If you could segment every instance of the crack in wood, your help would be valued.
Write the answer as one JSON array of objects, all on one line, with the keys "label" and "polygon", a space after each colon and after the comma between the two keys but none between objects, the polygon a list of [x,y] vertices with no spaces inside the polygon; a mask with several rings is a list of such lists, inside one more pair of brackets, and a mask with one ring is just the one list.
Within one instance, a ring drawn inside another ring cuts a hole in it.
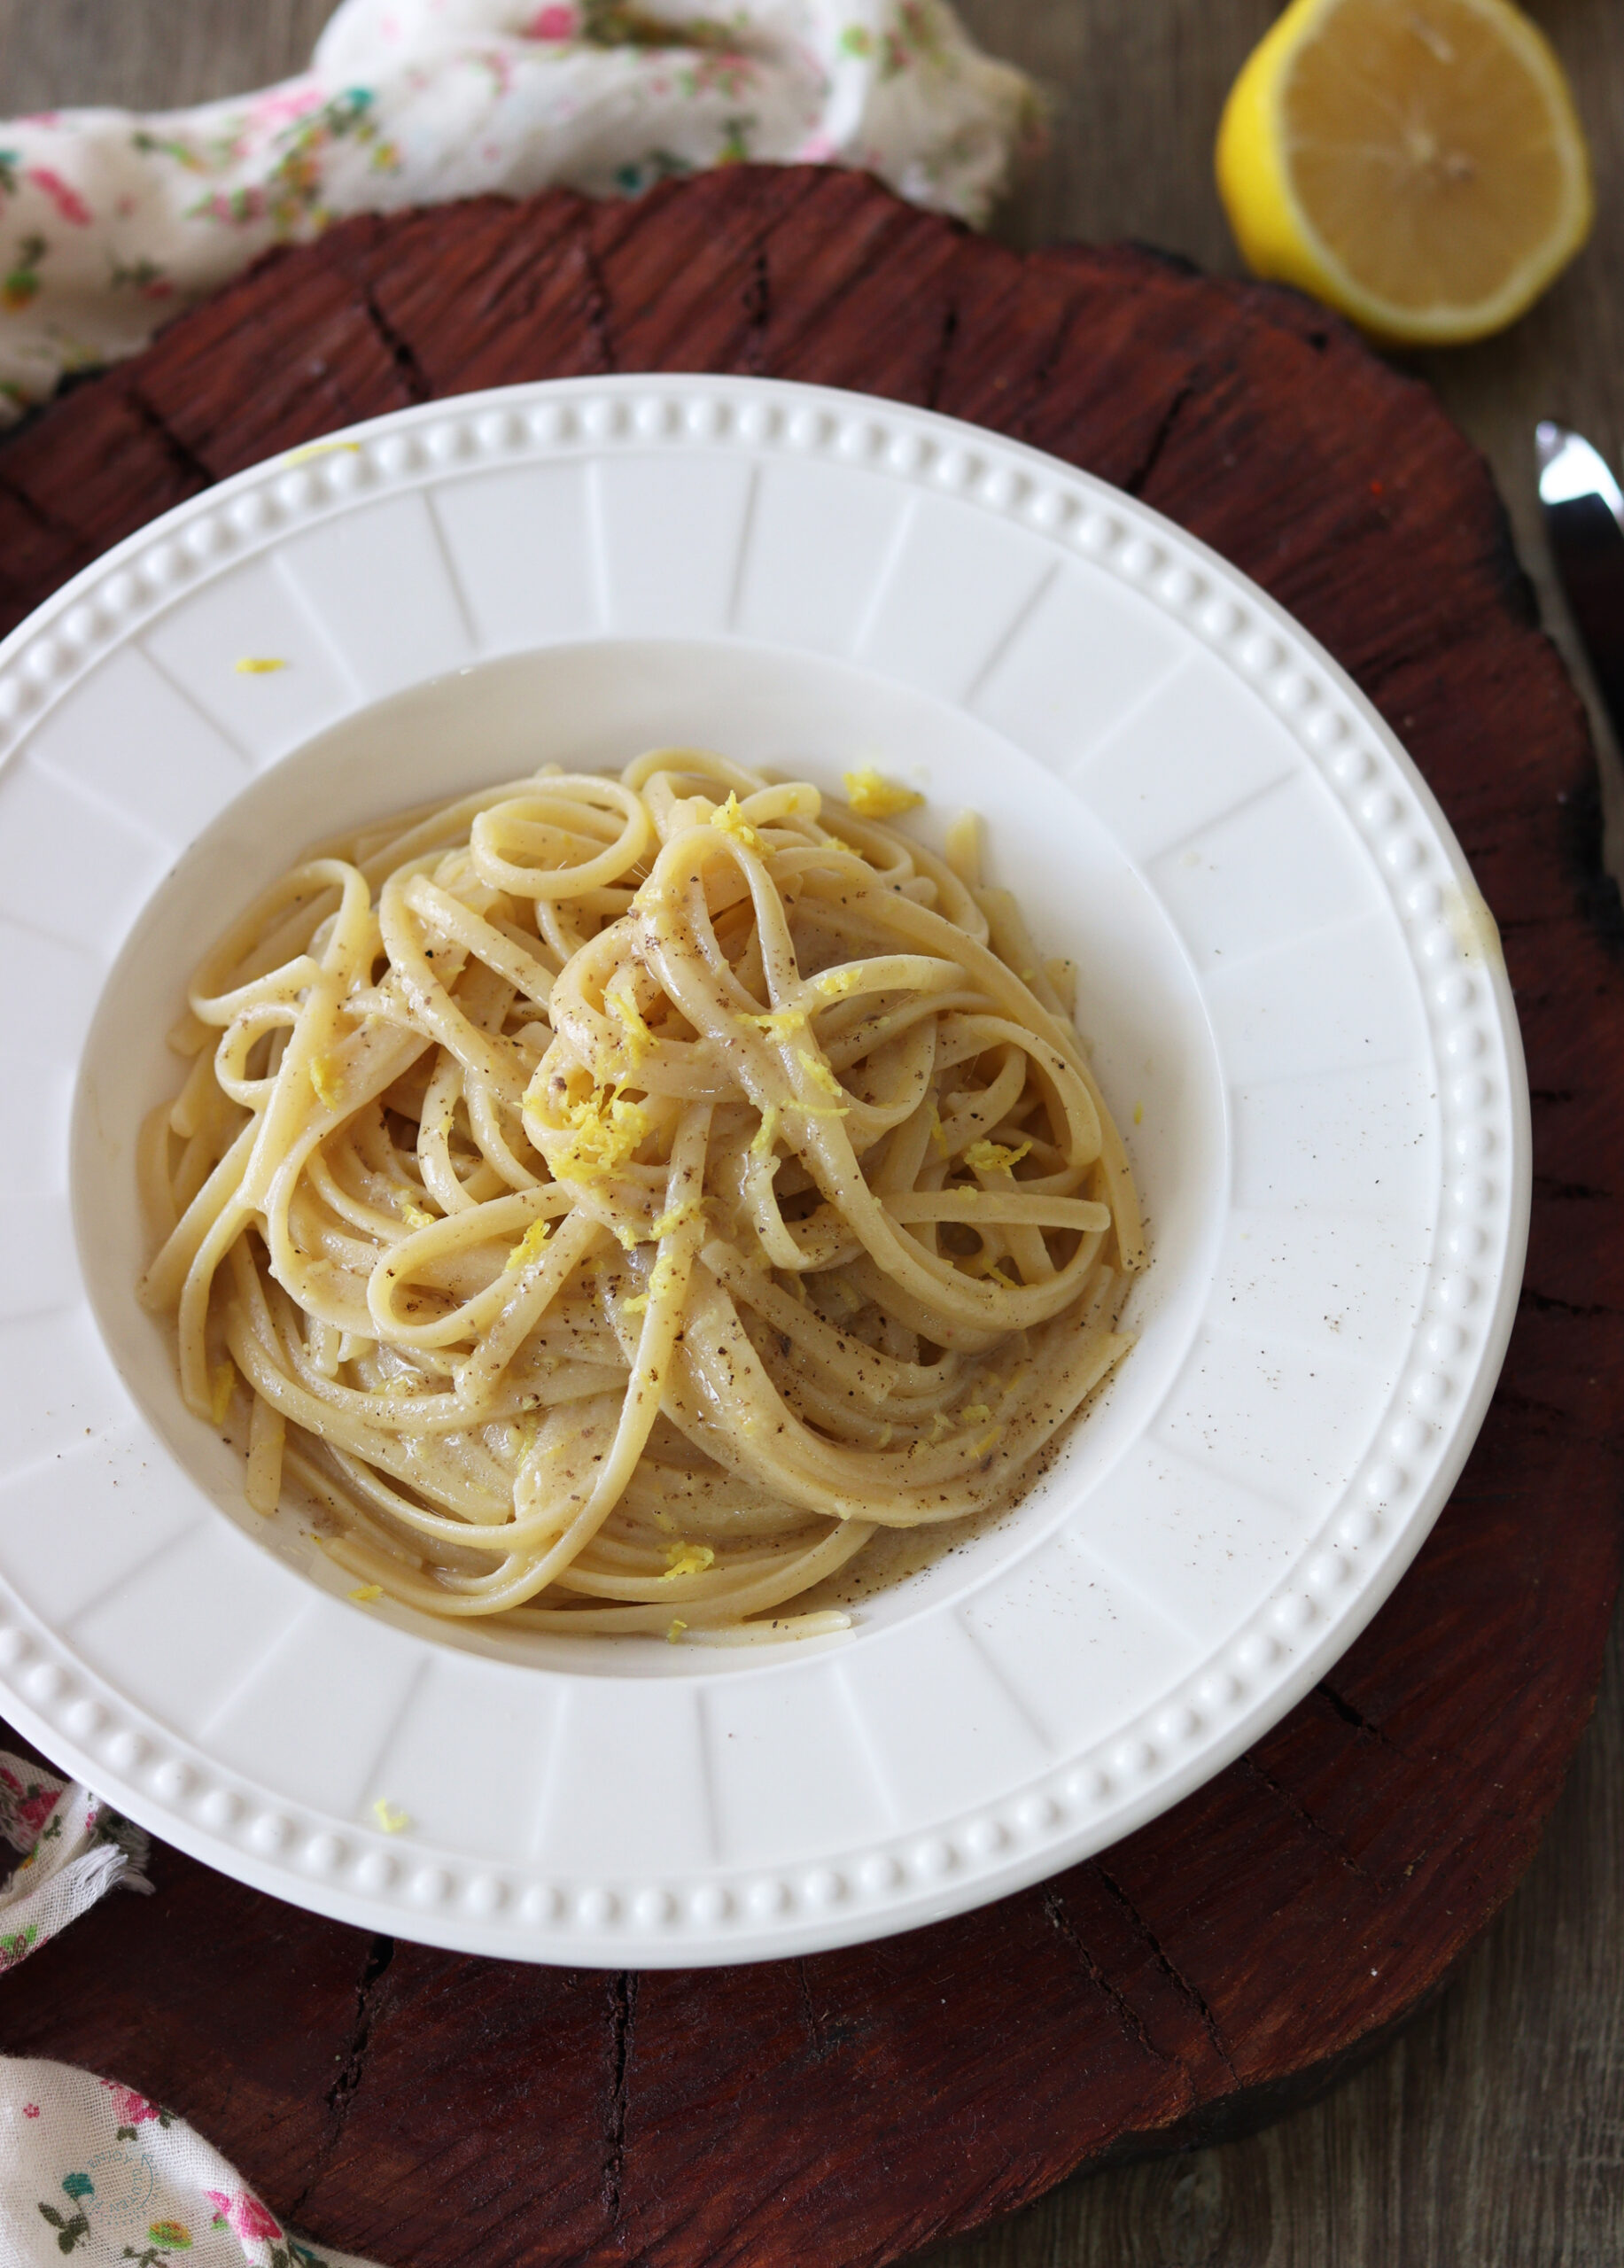
[{"label": "crack in wood", "polygon": [[765,242],[758,245],[752,258],[750,278],[745,291],[746,333],[738,361],[742,371],[759,376],[767,369],[767,335],[771,318],[772,297],[770,261]]},{"label": "crack in wood", "polygon": [[798,2008],[803,2026],[807,2035],[813,2062],[820,2063],[827,2060],[830,2050],[825,2028],[817,2013],[811,1993],[804,1959],[797,1958],[795,1962]]},{"label": "crack in wood", "polygon": [[589,211],[584,210],[577,218],[572,238],[579,252],[587,284],[587,326],[594,344],[602,374],[615,374],[620,368],[611,330],[611,301],[603,269],[592,236]]},{"label": "crack in wood", "polygon": [[177,470],[204,487],[214,486],[221,476],[174,429],[154,404],[136,385],[128,384],[121,389],[123,401],[136,417],[163,447]]},{"label": "crack in wood", "polygon": [[609,1980],[609,2006],[610,2037],[609,2100],[605,2122],[606,2148],[602,2177],[604,2202],[611,2229],[618,2228],[621,2221],[626,2131],[630,2088],[630,2060],[640,1980],[637,1971],[613,1972]]},{"label": "crack in wood", "polygon": [[932,411],[937,408],[944,388],[949,363],[960,327],[960,316],[957,301],[950,298],[944,310],[936,347],[925,388],[925,407]]},{"label": "crack in wood", "polygon": [[1196,369],[1175,391],[1149,439],[1138,462],[1120,483],[1123,488],[1131,495],[1140,496],[1151,478],[1185,408],[1199,389],[1203,373]]},{"label": "crack in wood", "polygon": [[1059,315],[1050,344],[1037,361],[1026,390],[1027,406],[1007,429],[1015,439],[1027,439],[1042,408],[1055,369],[1060,366],[1068,350],[1074,332],[1091,300],[1081,284],[1076,286]]},{"label": "crack in wood", "polygon": [[1503,1384],[1497,1386],[1495,1398],[1496,1410],[1502,1417],[1510,1412],[1544,1422],[1545,1431],[1539,1438],[1562,1432],[1572,1425],[1573,1413],[1564,1406],[1550,1400],[1519,1392]]},{"label": "crack in wood", "polygon": [[1350,1701],[1325,1681],[1321,1681],[1313,1689],[1340,1720],[1363,1737],[1372,1741],[1395,1755],[1407,1756],[1407,1752],[1387,1735],[1382,1727],[1367,1717]]},{"label": "crack in wood", "polygon": [[413,402],[422,402],[435,399],[435,391],[423,369],[409,340],[398,330],[383,311],[369,278],[359,281],[361,305],[373,331],[393,362],[408,394]]},{"label": "crack in wood", "polygon": [[379,1984],[395,1957],[396,1943],[392,1937],[381,1934],[372,1937],[356,1987],[356,2005],[347,2048],[338,2072],[324,2098],[330,2118],[330,2129],[301,2189],[288,2210],[288,2218],[296,2219],[327,2169],[343,2135],[344,2129],[363,2077],[374,2023],[373,2000]]},{"label": "crack in wood", "polygon": [[1559,1314],[1573,1318],[1588,1320],[1618,1317],[1624,1311],[1606,1304],[1575,1304],[1555,1295],[1543,1293],[1526,1283],[1519,1291],[1519,1304],[1527,1306],[1536,1312]]},{"label": "crack in wood", "polygon": [[1193,2094],[1193,2083],[1180,2061],[1155,2045],[1138,2011],[1122,1991],[1110,1981],[1083,1941],[1067,1909],[1062,1892],[1052,1885],[1042,1891],[1041,1907],[1051,1925],[1069,1946],[1092,1984],[1105,1996],[1124,2035],[1165,2068],[1179,2070]]},{"label": "crack in wood", "polygon": [[1362,1881],[1369,1879],[1368,1871],[1355,1860],[1334,1834],[1313,1816],[1297,1798],[1248,1751],[1238,1759],[1242,1768],[1250,1773],[1307,1832],[1333,1855],[1340,1865]]},{"label": "crack in wood", "polygon": [[1161,1972],[1198,2014],[1213,2051],[1229,2077],[1239,2085],[1241,2078],[1224,2040],[1215,2014],[1201,1991],[1173,1962],[1124,1887],[1115,1879],[1099,1859],[1089,1861],[1103,1886],[1123,1911],[1151,1953]]},{"label": "crack in wood", "polygon": [[[1328,1682],[1322,1680],[1312,1690],[1348,1728],[1413,1769],[1432,1767],[1443,1761],[1453,1765],[1461,1774],[1480,1778],[1478,1764],[1457,1747],[1447,1744],[1425,1746],[1418,1753],[1395,1739]],[[1501,1500],[1496,1496],[1480,1497],[1464,1486],[1456,1491],[1456,1500],[1471,1503]],[[1526,1492],[1507,1492],[1508,1497],[1520,1502]],[[1374,1879],[1366,1871],[1364,1880]]]}]

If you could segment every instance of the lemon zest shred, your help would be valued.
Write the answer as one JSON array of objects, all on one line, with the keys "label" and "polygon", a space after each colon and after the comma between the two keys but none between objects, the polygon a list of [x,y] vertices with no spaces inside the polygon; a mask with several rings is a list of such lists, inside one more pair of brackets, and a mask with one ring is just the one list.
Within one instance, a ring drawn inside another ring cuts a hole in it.
[{"label": "lemon zest shred", "polygon": [[1030,1138],[1013,1147],[998,1145],[985,1138],[969,1145],[964,1153],[964,1162],[975,1171],[989,1173],[1011,1170],[1033,1147]]},{"label": "lemon zest shred", "polygon": [[1144,1117],[1144,1107],[1142,1102],[1136,1102],[1133,1108],[1132,1116],[1132,1122],[1136,1126],[1142,1124]]},{"label": "lemon zest shred", "polygon": [[973,1445],[972,1455],[977,1461],[987,1455],[1001,1437],[1005,1428],[1001,1424],[994,1426],[979,1441]]},{"label": "lemon zest shred", "polygon": [[742,1015],[739,1021],[747,1025],[754,1027],[774,1037],[786,1037],[805,1027],[808,1020],[807,1011],[801,1007],[790,1007],[764,1014]]},{"label": "lemon zest shred", "polygon": [[399,1834],[412,1826],[410,1815],[385,1798],[380,1797],[373,1802],[372,1810],[380,1828],[387,1834]]},{"label": "lemon zest shred", "polygon": [[623,1311],[627,1314],[641,1314],[646,1310],[649,1303],[649,1294],[645,1292],[627,1298],[623,1303]]},{"label": "lemon zest shred", "polygon": [[666,1643],[672,1644],[678,1643],[682,1635],[689,1627],[688,1623],[680,1618],[672,1617],[665,1634]]},{"label": "lemon zest shred", "polygon": [[286,467],[295,467],[329,454],[343,453],[361,454],[361,444],[354,440],[325,439],[301,446],[284,454],[282,461]]},{"label": "lemon zest shred", "polygon": [[402,1200],[401,1216],[404,1223],[413,1231],[420,1231],[434,1225],[434,1216],[423,1208],[408,1200]]},{"label": "lemon zest shred", "polygon": [[636,1068],[645,1060],[657,1044],[655,1038],[633,998],[624,989],[609,989],[604,993],[604,1005],[620,1030],[624,1052],[632,1067]]},{"label": "lemon zest shred", "polygon": [[843,998],[860,988],[866,980],[861,967],[827,971],[814,981],[814,988],[826,998],[835,999]]},{"label": "lemon zest shred", "polygon": [[284,658],[266,656],[245,656],[238,659],[233,665],[237,673],[247,675],[260,675],[275,673],[289,667],[290,664]]},{"label": "lemon zest shred", "polygon": [[959,1414],[959,1423],[963,1424],[983,1424],[991,1417],[991,1406],[983,1402],[978,1402],[962,1409]]},{"label": "lemon zest shred", "polygon": [[544,1216],[533,1221],[510,1250],[504,1263],[504,1273],[516,1273],[528,1266],[540,1256],[551,1233],[551,1222]]},{"label": "lemon zest shred", "polygon": [[601,1088],[567,1109],[564,1136],[548,1160],[556,1178],[587,1184],[616,1173],[627,1163],[649,1130],[649,1115],[641,1106]]},{"label": "lemon zest shred", "polygon": [[382,1586],[377,1582],[361,1586],[350,1591],[347,1596],[350,1600],[357,1604],[369,1604],[383,1596]]},{"label": "lemon zest shred", "polygon": [[680,1200],[660,1214],[652,1223],[652,1233],[655,1239],[661,1239],[672,1233],[688,1220],[703,1212],[703,1199],[690,1197]]},{"label": "lemon zest shred", "polygon": [[741,811],[735,791],[730,790],[726,803],[714,809],[711,814],[710,824],[719,831],[735,839],[747,850],[754,851],[760,850],[760,838],[758,833],[744,819]]},{"label": "lemon zest shred", "polygon": [[761,1159],[770,1155],[777,1137],[781,1115],[777,1106],[769,1104],[762,1113],[759,1129],[749,1146],[751,1157]]},{"label": "lemon zest shred", "polygon": [[930,1440],[933,1445],[939,1441],[945,1433],[953,1430],[955,1421],[944,1412],[939,1410],[933,1414]]},{"label": "lemon zest shred", "polygon": [[312,1089],[325,1109],[335,1110],[340,1107],[340,1086],[336,1068],[330,1056],[316,1053],[310,1060],[309,1074]]},{"label": "lemon zest shred", "polygon": [[820,1058],[805,1050],[796,1049],[796,1053],[812,1082],[822,1091],[837,1099],[843,1099],[843,1090],[833,1069]]},{"label": "lemon zest shred", "polygon": [[702,1543],[680,1540],[667,1548],[667,1571],[659,1580],[664,1581],[703,1573],[713,1565],[715,1555],[713,1548]]},{"label": "lemon zest shred", "polygon": [[925,796],[884,778],[874,766],[866,766],[842,774],[848,805],[859,818],[882,820],[922,805]]},{"label": "lemon zest shred", "polygon": [[933,1100],[930,1108],[929,1138],[931,1146],[940,1156],[946,1157],[949,1153],[949,1146],[936,1104]]}]

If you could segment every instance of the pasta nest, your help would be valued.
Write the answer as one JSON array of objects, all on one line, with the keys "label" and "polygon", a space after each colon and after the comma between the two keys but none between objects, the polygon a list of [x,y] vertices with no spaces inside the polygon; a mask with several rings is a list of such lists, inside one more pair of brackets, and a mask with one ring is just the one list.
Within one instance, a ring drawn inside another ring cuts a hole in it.
[{"label": "pasta nest", "polygon": [[1010,895],[982,886],[974,822],[955,826],[944,858],[862,812],[919,800],[858,774],[846,805],[702,751],[662,750],[612,777],[548,771],[377,825],[312,851],[252,905],[201,963],[175,1045],[195,1060],[178,1095],[143,1130],[141,1177],[159,1245],[142,1292],[176,1320],[182,1391],[199,1417],[246,1428],[248,1501],[268,1514],[291,1480],[321,1508],[327,1550],[374,1595],[443,1617],[503,1617],[517,1627],[727,1641],[841,1628],[840,1573],[878,1530],[958,1521],[1012,1502],[1129,1341],[1113,1326],[1126,1278],[1145,1259],[1138,1207],[1124,1151],[1069,1017],[1069,967],[1040,964]]}]

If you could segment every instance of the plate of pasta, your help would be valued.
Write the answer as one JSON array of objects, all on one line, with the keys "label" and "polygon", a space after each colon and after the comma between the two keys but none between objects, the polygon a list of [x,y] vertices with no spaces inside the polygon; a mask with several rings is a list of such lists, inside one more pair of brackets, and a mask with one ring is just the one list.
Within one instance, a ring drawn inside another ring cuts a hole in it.
[{"label": "plate of pasta", "polygon": [[0,919],[23,1006],[4,1039],[12,1114],[0,1467],[0,1705],[43,1746],[159,1833],[249,1882],[349,1921],[469,1950],[594,1965],[687,1965],[795,1953],[906,1928],[1006,1893],[1107,1844],[1197,1786],[1291,1705],[1370,1619],[1441,1510],[1493,1392],[1519,1282],[1528,1191],[1526,1079],[1492,918],[1414,765],[1327,656],[1252,585],[1149,510],[1037,453],[921,411],[779,382],[667,377],[557,382],[413,408],[222,483],[97,562],[0,648]]}]

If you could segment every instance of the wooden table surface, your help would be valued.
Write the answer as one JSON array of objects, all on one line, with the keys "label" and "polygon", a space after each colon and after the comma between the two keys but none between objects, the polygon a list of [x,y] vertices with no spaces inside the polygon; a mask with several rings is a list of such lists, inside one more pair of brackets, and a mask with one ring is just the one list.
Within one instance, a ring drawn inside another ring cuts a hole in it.
[{"label": "wooden table surface", "polygon": [[[1624,1651],[1616,1635],[1597,1717],[1531,1876],[1448,1992],[1393,2047],[1327,2100],[1248,2140],[1067,2185],[1019,2218],[932,2255],[927,2268],[1596,2268],[1624,2255]],[[1053,149],[999,224],[1014,239],[1129,237],[1176,250],[1221,273],[1236,264],[1210,179],[1210,146],[1224,89],[1276,11],[1272,0],[962,0],[962,13],[984,43],[1027,66],[1054,105]],[[1624,13],[1614,0],[1536,0],[1535,9],[1567,62],[1592,141],[1601,218],[1594,242],[1541,307],[1502,340],[1426,359],[1425,372],[1494,465],[1550,627],[1573,656],[1537,523],[1531,475],[1531,426],[1542,414],[1574,423],[1618,463],[1624,447]],[[0,0],[0,113],[97,100],[154,107],[237,90],[299,67],[330,6],[321,0]]]}]

